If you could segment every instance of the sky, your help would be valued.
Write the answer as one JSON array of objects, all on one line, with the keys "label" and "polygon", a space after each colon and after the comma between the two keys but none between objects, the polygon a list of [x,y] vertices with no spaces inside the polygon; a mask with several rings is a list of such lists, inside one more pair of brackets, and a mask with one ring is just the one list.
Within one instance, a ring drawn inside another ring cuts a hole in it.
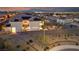
[{"label": "sky", "polygon": [[0,3],[0,7],[4,6],[3,7],[7,6],[12,7],[12,6],[15,7],[15,6],[18,7],[18,6],[25,7],[34,7],[32,6],[37,7],[43,6],[41,7],[47,7],[48,5],[48,7],[52,6],[50,7],[55,6],[56,7],[57,6],[61,7],[61,6],[65,7],[70,6],[74,6],[72,7],[76,6],[75,7],[79,6],[78,3],[79,5],[79,0],[1,0]]}]

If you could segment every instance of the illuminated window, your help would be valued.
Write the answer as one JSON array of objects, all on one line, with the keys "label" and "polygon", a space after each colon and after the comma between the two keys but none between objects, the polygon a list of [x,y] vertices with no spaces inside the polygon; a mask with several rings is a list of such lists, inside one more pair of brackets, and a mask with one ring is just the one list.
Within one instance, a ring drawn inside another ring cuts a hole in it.
[{"label": "illuminated window", "polygon": [[16,34],[16,27],[12,27],[12,30],[11,30],[13,34]]}]

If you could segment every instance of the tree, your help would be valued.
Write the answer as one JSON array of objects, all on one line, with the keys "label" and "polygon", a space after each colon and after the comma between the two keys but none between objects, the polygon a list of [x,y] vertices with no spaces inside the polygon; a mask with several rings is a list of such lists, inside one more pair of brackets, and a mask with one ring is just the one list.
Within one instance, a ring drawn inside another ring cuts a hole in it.
[{"label": "tree", "polygon": [[2,25],[0,25],[0,32],[2,29]]}]

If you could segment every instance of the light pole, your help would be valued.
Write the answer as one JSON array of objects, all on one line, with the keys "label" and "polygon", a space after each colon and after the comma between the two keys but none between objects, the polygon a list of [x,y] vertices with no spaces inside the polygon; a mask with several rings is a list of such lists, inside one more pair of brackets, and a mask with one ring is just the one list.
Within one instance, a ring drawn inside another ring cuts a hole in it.
[{"label": "light pole", "polygon": [[45,30],[45,18],[43,18],[43,24],[44,22],[43,29],[44,33],[43,31],[44,38],[43,36],[44,42],[46,42],[45,33],[46,35]]},{"label": "light pole", "polygon": [[44,17],[42,18],[43,24],[43,39],[45,42],[45,18]]}]

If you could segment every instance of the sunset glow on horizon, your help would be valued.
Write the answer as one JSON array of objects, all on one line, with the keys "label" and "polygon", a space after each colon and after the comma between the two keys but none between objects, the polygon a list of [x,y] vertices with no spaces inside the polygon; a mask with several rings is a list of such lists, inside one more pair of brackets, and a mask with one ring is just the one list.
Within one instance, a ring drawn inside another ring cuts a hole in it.
[{"label": "sunset glow on horizon", "polygon": [[11,11],[22,10],[30,10],[32,8],[28,7],[0,7],[0,11]]}]

